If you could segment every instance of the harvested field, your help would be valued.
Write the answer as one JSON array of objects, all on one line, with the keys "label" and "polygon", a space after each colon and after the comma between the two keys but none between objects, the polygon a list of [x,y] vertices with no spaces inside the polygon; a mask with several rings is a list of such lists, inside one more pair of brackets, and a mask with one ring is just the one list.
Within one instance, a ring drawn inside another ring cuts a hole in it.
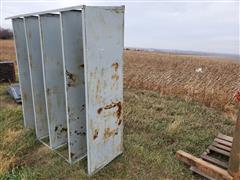
[{"label": "harvested field", "polygon": [[236,108],[233,99],[234,92],[240,87],[240,62],[226,59],[216,59],[204,57],[167,54],[163,54],[151,52],[135,51],[125,51],[125,85],[128,87],[157,91],[165,95],[171,95],[184,97],[187,100],[196,100],[208,106],[217,108],[231,114],[235,114]]},{"label": "harvested field", "polygon": [[[233,117],[236,111],[236,107],[233,101],[233,95],[236,89],[240,87],[240,64],[238,61],[234,61],[230,59],[223,59],[195,56],[178,55],[161,53],[126,50],[124,56],[125,63],[124,82],[125,86],[140,89],[157,91],[164,95],[171,95],[183,97],[187,101],[192,100],[196,100],[210,107],[218,108]],[[15,56],[13,40],[0,40],[0,60],[15,60]],[[202,72],[197,72],[195,71],[201,67]]]},{"label": "harvested field", "polygon": [[16,59],[14,45],[13,40],[0,40],[0,61],[3,60],[1,61],[6,60],[14,60]]}]

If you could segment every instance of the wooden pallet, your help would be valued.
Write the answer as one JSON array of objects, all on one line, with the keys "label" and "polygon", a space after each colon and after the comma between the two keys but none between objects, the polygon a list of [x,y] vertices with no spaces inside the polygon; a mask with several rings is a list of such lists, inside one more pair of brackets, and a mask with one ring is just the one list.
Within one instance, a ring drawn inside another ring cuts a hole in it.
[{"label": "wooden pallet", "polygon": [[232,144],[233,138],[229,136],[224,135],[220,133],[214,140],[212,144],[208,146],[208,147],[201,156],[202,157],[198,158],[192,155],[182,151],[178,151],[176,155],[178,159],[184,162],[189,165],[190,165],[190,170],[205,177],[209,179],[233,179],[233,177],[229,174],[227,170],[228,168],[228,163],[231,151]]}]

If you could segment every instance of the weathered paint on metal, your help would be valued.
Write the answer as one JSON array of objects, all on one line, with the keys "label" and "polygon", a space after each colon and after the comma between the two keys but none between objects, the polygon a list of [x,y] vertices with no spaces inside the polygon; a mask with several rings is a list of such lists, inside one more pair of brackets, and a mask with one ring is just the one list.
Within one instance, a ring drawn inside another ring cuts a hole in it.
[{"label": "weathered paint on metal", "polygon": [[[57,10],[47,11],[35,13],[38,17],[29,16],[29,14],[24,15],[26,25],[21,18],[13,19],[17,54],[19,64],[21,87],[26,92],[33,93],[34,106],[36,117],[37,137],[43,137],[49,136],[50,145],[45,142],[46,139],[38,139],[43,143],[53,149],[57,149],[64,145],[68,144],[68,162],[73,163],[85,157],[87,150],[88,162],[88,174],[92,175],[122,153],[123,149],[123,117],[122,113],[123,99],[123,62],[124,14],[124,7],[99,7],[77,6],[59,10],[58,14],[45,14],[51,12],[56,13]],[[41,97],[45,102],[45,119],[43,114],[39,115],[37,110],[39,105],[44,106],[44,101],[39,102]],[[25,125],[30,122],[30,114],[25,115],[29,108],[24,113]],[[34,127],[34,114],[32,108],[32,123]],[[27,105],[23,105],[24,110]],[[25,36],[27,36],[27,45]],[[44,127],[39,129],[40,126]]]},{"label": "weathered paint on metal", "polygon": [[78,11],[66,11],[61,13],[61,20],[62,40],[65,74],[65,90],[67,103],[66,104],[67,113],[68,131],[69,157],[69,162],[72,163],[86,156],[87,149],[86,140],[86,122],[85,99],[85,93],[84,72],[83,51],[82,28],[82,15],[81,11]]},{"label": "weathered paint on metal", "polygon": [[24,119],[24,126],[27,128],[35,128],[34,115],[31,86],[30,77],[29,65],[27,51],[26,39],[25,35],[24,20],[21,18],[17,18],[12,20],[14,33],[15,45],[17,60],[19,75],[20,86],[21,90],[22,104]]},{"label": "weathered paint on metal", "polygon": [[40,15],[40,19],[39,23],[40,27],[40,35],[41,43],[42,57],[44,76],[45,89],[46,99],[47,113],[49,133],[50,145],[53,149],[58,147],[63,144],[67,143],[67,125],[66,116],[67,118],[66,111],[65,89],[64,84],[64,75],[63,62],[61,41],[60,20],[59,15],[55,14],[48,14],[44,15]]},{"label": "weathered paint on metal", "polygon": [[91,175],[103,167],[123,152],[123,118],[122,114],[123,94],[123,50],[124,15],[124,7],[91,7],[85,6],[83,10],[84,46],[84,60],[86,92],[87,133],[88,163],[88,174]]},{"label": "weathered paint on metal", "polygon": [[24,18],[26,34],[25,35],[27,40],[28,58],[30,66],[31,82],[32,86],[33,104],[35,117],[36,133],[37,138],[41,139],[42,138],[48,136],[48,129],[45,97],[43,78],[42,61],[40,41],[39,26],[38,17],[34,16],[31,16]]}]

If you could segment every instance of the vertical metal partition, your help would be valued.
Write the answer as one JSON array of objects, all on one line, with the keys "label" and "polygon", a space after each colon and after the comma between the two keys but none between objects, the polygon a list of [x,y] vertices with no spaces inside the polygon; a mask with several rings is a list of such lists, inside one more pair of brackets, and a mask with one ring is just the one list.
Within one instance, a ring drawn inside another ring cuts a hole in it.
[{"label": "vertical metal partition", "polygon": [[25,34],[24,19],[22,18],[16,18],[12,20],[12,21],[14,33],[15,45],[17,61],[19,74],[19,78],[20,84],[23,109],[24,121],[24,126],[28,128],[33,128],[35,127],[34,116],[33,104],[32,97],[31,83],[30,76],[29,64],[28,57],[26,39]]},{"label": "vertical metal partition", "polygon": [[69,163],[74,163],[87,156],[88,164],[88,174],[91,175],[99,170],[123,152],[123,118],[122,114],[123,96],[123,67],[124,7],[99,7],[77,6],[68,8],[54,10],[22,15],[11,17],[13,24],[19,70],[19,75],[23,99],[24,121],[25,127],[35,128],[37,138],[42,142],[58,153],[63,156],[62,152],[58,150],[65,145],[67,153],[67,159]]},{"label": "vertical metal partition", "polygon": [[66,143],[67,143],[67,123],[66,118],[67,118],[65,106],[66,102],[65,96],[65,92],[64,75],[62,49],[61,42],[60,19],[59,14],[45,14],[39,16],[40,35],[41,41],[42,56],[43,70],[44,68],[43,76],[45,84],[45,92],[48,122],[49,134],[50,146],[54,149]]},{"label": "vertical metal partition", "polygon": [[84,70],[83,48],[82,27],[82,12],[78,10],[74,10],[70,11],[61,12],[62,41],[65,66],[65,88],[67,104],[66,103],[68,128],[69,157],[69,161],[73,162],[86,156],[87,149],[86,142],[86,122],[85,99],[85,93]]},{"label": "vertical metal partition", "polygon": [[46,110],[45,93],[44,88],[43,77],[42,58],[40,48],[41,50],[40,41],[40,35],[39,28],[38,17],[34,16],[29,16],[24,19],[25,23],[25,31],[27,44],[28,52],[28,59],[29,59],[31,79],[33,100],[34,106],[33,106],[35,114],[36,136],[40,139],[48,136],[48,130],[47,117]]}]

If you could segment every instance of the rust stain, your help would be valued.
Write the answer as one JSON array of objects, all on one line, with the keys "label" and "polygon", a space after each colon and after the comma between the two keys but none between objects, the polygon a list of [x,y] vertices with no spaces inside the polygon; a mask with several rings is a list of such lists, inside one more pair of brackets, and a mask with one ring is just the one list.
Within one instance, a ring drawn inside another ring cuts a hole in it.
[{"label": "rust stain", "polygon": [[122,119],[119,119],[118,124],[119,125],[121,125],[122,121]]},{"label": "rust stain", "polygon": [[112,66],[113,67],[115,71],[117,71],[119,66],[118,63],[113,63]]},{"label": "rust stain", "polygon": [[98,136],[98,131],[100,130],[96,129],[94,131],[93,139],[95,140]]},{"label": "rust stain", "polygon": [[103,108],[100,108],[97,110],[98,114],[100,114],[102,112]]},{"label": "rust stain", "polygon": [[117,81],[119,78],[120,77],[116,74],[115,73],[112,77],[113,80]]},{"label": "rust stain", "polygon": [[82,112],[85,108],[85,104],[83,104],[81,110]]},{"label": "rust stain", "polygon": [[68,80],[67,86],[70,87],[72,87],[76,85],[77,81],[77,76],[71,73],[66,70],[66,73]]},{"label": "rust stain", "polygon": [[32,69],[32,55],[29,55],[29,58],[30,66]]},{"label": "rust stain", "polygon": [[80,64],[79,67],[84,68],[84,64]]},{"label": "rust stain", "polygon": [[121,116],[122,110],[122,106],[121,102],[118,102],[117,105],[118,108],[116,112],[117,114],[117,115],[118,120]]},{"label": "rust stain", "polygon": [[47,88],[47,94],[50,94],[50,90],[51,89]]},{"label": "rust stain", "polygon": [[118,14],[121,13],[125,12],[124,11],[124,9],[122,8],[112,8],[108,9],[108,8],[105,10],[113,11]]},{"label": "rust stain", "polygon": [[58,125],[60,126],[60,128],[57,126],[56,125],[54,130],[55,132],[59,131],[60,133],[65,132],[67,132],[67,128],[62,127],[62,125]]},{"label": "rust stain", "polygon": [[107,105],[102,108],[99,108],[97,111],[99,115],[101,113],[103,109],[106,110],[111,109],[117,107],[116,114],[117,118],[119,119],[121,117],[122,109],[122,104],[119,100],[119,102],[112,102],[112,103]]},{"label": "rust stain", "polygon": [[116,129],[106,128],[104,132],[104,140],[105,140],[114,135],[115,135],[116,131]]},{"label": "rust stain", "polygon": [[122,13],[124,12],[124,9],[121,9],[117,8],[112,11],[115,11],[117,14]]},{"label": "rust stain", "polygon": [[67,132],[67,128],[63,128],[59,131],[62,133],[63,132]]},{"label": "rust stain", "polygon": [[116,104],[114,103],[110,104],[109,104],[104,107],[105,110],[110,109],[116,107]]},{"label": "rust stain", "polygon": [[73,132],[77,135],[81,135],[86,136],[86,132],[81,132],[76,130]]}]

